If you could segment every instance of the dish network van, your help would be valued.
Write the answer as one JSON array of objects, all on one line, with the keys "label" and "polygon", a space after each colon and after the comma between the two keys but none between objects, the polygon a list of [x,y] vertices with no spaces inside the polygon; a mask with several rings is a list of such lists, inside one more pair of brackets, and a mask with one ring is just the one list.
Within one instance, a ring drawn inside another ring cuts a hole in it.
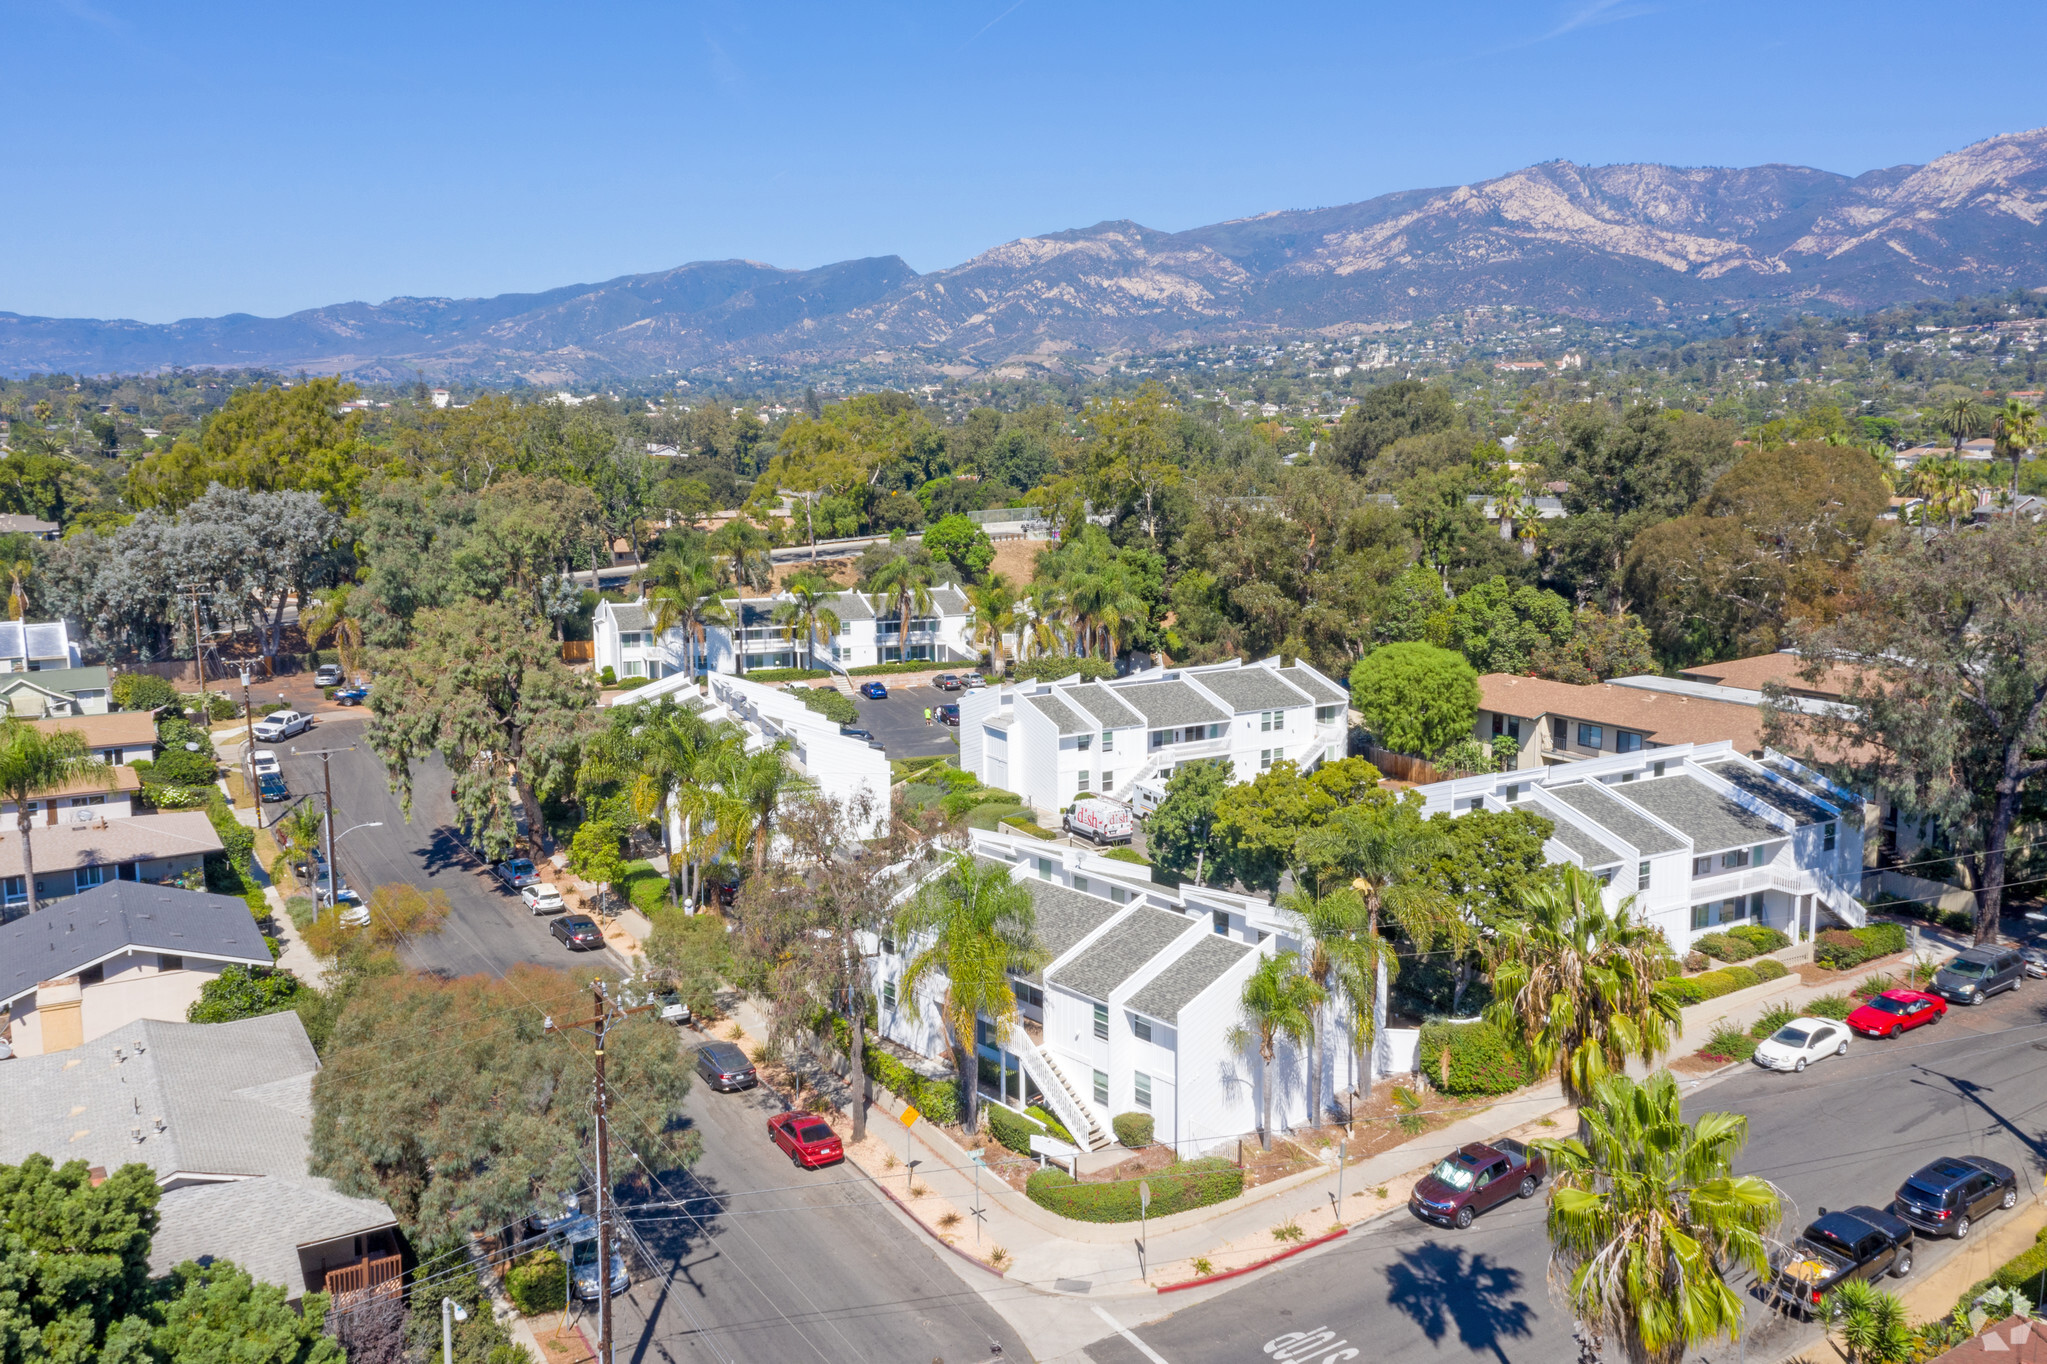
[{"label": "dish network van", "polygon": [[1063,818],[1063,827],[1067,833],[1099,844],[1131,841],[1135,830],[1135,819],[1129,807],[1118,802],[1101,799],[1079,800]]}]

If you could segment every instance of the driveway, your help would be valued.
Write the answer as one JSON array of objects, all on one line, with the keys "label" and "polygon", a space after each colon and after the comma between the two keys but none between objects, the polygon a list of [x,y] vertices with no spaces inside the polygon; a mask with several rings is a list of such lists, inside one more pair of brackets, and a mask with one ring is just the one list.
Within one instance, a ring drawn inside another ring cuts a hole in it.
[{"label": "driveway", "polygon": [[[348,749],[330,757],[339,842],[334,855],[344,881],[366,897],[378,886],[398,881],[447,893],[453,912],[438,933],[414,939],[399,952],[407,967],[446,976],[481,973],[500,976],[520,962],[555,967],[589,964],[623,970],[625,963],[611,950],[571,953],[550,935],[547,920],[530,915],[517,895],[505,889],[456,835],[447,768],[437,755],[415,767],[413,819],[408,825],[388,785],[382,762],[363,740],[365,711],[326,716],[314,730],[275,746],[293,798],[311,794],[317,804],[322,787],[321,759],[307,754],[322,749]],[[273,821],[284,806],[268,806],[265,818]],[[354,827],[378,820],[382,827]]]},{"label": "driveway", "polygon": [[[898,688],[890,685],[888,698],[874,701],[854,693],[852,697],[860,712],[859,726],[868,729],[883,745],[889,759],[958,755],[957,730],[937,723],[935,713],[937,706],[956,701],[965,693],[943,692],[929,685]],[[934,720],[927,726],[922,715],[926,706],[934,710]],[[879,679],[887,686],[888,678]]]}]

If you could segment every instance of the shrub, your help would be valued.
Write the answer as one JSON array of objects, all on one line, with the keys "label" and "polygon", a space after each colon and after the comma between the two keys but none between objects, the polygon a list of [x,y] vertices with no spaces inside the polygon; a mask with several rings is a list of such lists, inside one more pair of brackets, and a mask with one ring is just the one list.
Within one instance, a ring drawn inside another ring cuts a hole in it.
[{"label": "shrub", "polygon": [[205,786],[214,782],[216,769],[213,757],[205,751],[189,752],[180,747],[165,752],[153,763],[151,771],[152,784],[190,787]]},{"label": "shrub", "polygon": [[961,1112],[957,1083],[950,1079],[935,1080],[924,1077],[891,1054],[884,1051],[870,1038],[863,1050],[863,1066],[868,1076],[917,1108],[932,1121],[943,1124],[956,1121]]},{"label": "shrub", "polygon": [[796,681],[806,681],[831,678],[835,674],[826,669],[778,668],[770,669],[751,670],[745,675],[749,680],[761,683],[774,683]]},{"label": "shrub", "polygon": [[1142,1215],[1138,1183],[1147,1182],[1151,1191],[1150,1216],[1164,1216],[1225,1201],[1242,1193],[1244,1173],[1229,1162],[1215,1157],[1176,1163],[1144,1179],[1099,1183],[1078,1183],[1062,1170],[1050,1168],[1032,1173],[1026,1184],[1027,1197],[1057,1215],[1078,1221],[1106,1223],[1137,1221]]},{"label": "shrub", "polygon": [[523,1315],[534,1316],[560,1310],[566,1305],[567,1269],[559,1254],[549,1248],[523,1258],[506,1273],[505,1284],[507,1294]]},{"label": "shrub", "polygon": [[1103,854],[1106,858],[1143,866],[1151,866],[1150,861],[1141,854],[1128,847],[1116,847]]},{"label": "shrub", "polygon": [[1736,990],[1748,988],[1761,983],[1761,977],[1751,968],[1743,966],[1727,967],[1725,974],[1734,981]]},{"label": "shrub", "polygon": [[1072,1145],[1078,1145],[1073,1136],[1054,1115],[1041,1107],[1031,1106],[1026,1110],[1029,1116],[1036,1119],[1052,1137]]},{"label": "shrub", "polygon": [[1855,998],[1864,999],[1881,994],[1892,987],[1894,983],[1890,976],[1878,973],[1867,976],[1850,992]]},{"label": "shrub", "polygon": [[615,687],[617,683],[617,676],[612,666],[605,666],[601,671],[599,681],[605,687]]},{"label": "shrub", "polygon": [[116,707],[124,711],[156,710],[178,702],[178,691],[168,680],[146,673],[123,673],[113,679],[110,687],[111,697]]},{"label": "shrub", "polygon": [[1789,968],[1781,961],[1765,957],[1757,960],[1752,968],[1762,981],[1780,979],[1790,974]]},{"label": "shrub", "polygon": [[894,662],[869,665],[848,669],[846,675],[854,677],[879,676],[907,673],[937,672],[950,670],[946,665],[926,660],[914,660],[907,662]]},{"label": "shrub", "polygon": [[1688,952],[1684,957],[1682,964],[1684,971],[1688,973],[1697,973],[1705,971],[1710,968],[1710,962],[1705,953],[1696,950]]},{"label": "shrub", "polygon": [[1064,656],[1042,656],[1015,665],[1011,675],[1018,681],[1054,681],[1079,674],[1085,681],[1104,681],[1112,679],[1115,674],[1113,665],[1109,660]]},{"label": "shrub", "polygon": [[857,707],[851,699],[839,692],[822,690],[806,689],[795,694],[807,708],[822,715],[828,720],[840,725],[851,725],[857,722],[859,715]]},{"label": "shrub", "polygon": [[990,1133],[1006,1148],[1023,1155],[1032,1155],[1030,1140],[1031,1136],[1050,1135],[1041,1123],[1000,1104],[988,1103],[982,1108]]},{"label": "shrub", "polygon": [[1777,1005],[1765,1012],[1751,1027],[1750,1032],[1751,1036],[1759,1040],[1769,1036],[1798,1016],[1796,1011],[1786,1005]]},{"label": "shrub", "polygon": [[1722,1025],[1711,1034],[1700,1051],[1701,1055],[1720,1059],[1724,1061],[1739,1061],[1751,1059],[1759,1041],[1740,1029],[1731,1025]]},{"label": "shrub", "polygon": [[187,1021],[194,1023],[222,1023],[290,1010],[295,1007],[295,1000],[303,986],[289,971],[254,973],[242,965],[227,965],[219,976],[203,985],[199,998],[188,1007]]},{"label": "shrub", "polygon": [[296,930],[302,933],[310,926],[317,916],[316,904],[312,896],[299,895],[288,898],[285,906],[287,915]]},{"label": "shrub", "polygon": [[1692,977],[1665,979],[1652,988],[1669,996],[1682,1006],[1704,1002],[1728,993],[1736,988],[1735,979],[1726,969],[1706,972]]},{"label": "shrub", "polygon": [[1004,817],[1001,822],[1004,826],[1042,840],[1053,840],[1058,836],[1020,815]]},{"label": "shrub", "polygon": [[1740,962],[1759,954],[1759,950],[1754,945],[1736,938],[1725,932],[1716,932],[1703,935],[1694,941],[1693,947],[1725,962]]},{"label": "shrub", "polygon": [[1781,931],[1758,924],[1749,924],[1732,928],[1727,931],[1727,936],[1749,943],[1760,952],[1771,952],[1790,946],[1790,938]]},{"label": "shrub", "polygon": [[1908,945],[1908,936],[1904,926],[1894,923],[1873,923],[1859,929],[1826,929],[1819,934],[1815,950],[1815,963],[1827,969],[1846,970],[1872,959],[1904,951]]},{"label": "shrub", "polygon": [[2030,1292],[2042,1275],[2047,1273],[2047,1227],[2037,1234],[2035,1245],[2000,1268],[1991,1278],[1990,1283],[1999,1288],[2026,1288]]},{"label": "shrub", "polygon": [[1112,1117],[1112,1130],[1118,1142],[1126,1148],[1140,1149],[1152,1145],[1154,1130],[1154,1118],[1148,1113],[1128,1112]]},{"label": "shrub", "polygon": [[1815,998],[1807,1003],[1804,1011],[1809,1016],[1839,1021],[1845,1019],[1856,1007],[1856,1002],[1847,995],[1838,993]]},{"label": "shrub", "polygon": [[635,908],[651,918],[665,903],[670,881],[647,861],[636,860],[625,864],[620,885]]},{"label": "shrub", "polygon": [[1504,1033],[1492,1025],[1484,1022],[1471,1024],[1436,1023],[1423,1026],[1418,1052],[1420,1068],[1441,1091],[1456,1096],[1504,1094],[1527,1083],[1529,1077]]}]

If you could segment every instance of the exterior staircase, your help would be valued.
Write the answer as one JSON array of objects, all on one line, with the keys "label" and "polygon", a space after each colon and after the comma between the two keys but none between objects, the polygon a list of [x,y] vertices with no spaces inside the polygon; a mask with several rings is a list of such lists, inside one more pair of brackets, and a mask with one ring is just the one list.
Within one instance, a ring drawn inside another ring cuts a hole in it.
[{"label": "exterior staircase", "polygon": [[1048,1054],[1042,1051],[1024,1028],[1016,1026],[1004,1043],[1019,1056],[1025,1070],[1044,1095],[1050,1110],[1085,1149],[1098,1152],[1108,1146],[1112,1139],[1069,1083],[1061,1070]]}]

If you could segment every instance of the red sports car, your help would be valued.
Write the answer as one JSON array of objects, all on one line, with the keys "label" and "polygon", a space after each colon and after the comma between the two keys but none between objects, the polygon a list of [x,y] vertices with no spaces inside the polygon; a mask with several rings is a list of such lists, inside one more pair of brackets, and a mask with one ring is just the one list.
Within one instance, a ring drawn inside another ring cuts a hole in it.
[{"label": "red sports car", "polygon": [[1852,1030],[1870,1036],[1895,1038],[1904,1031],[1926,1024],[1937,1022],[1947,1010],[1947,1002],[1938,996],[1908,989],[1896,989],[1872,996],[1850,1014],[1846,1021]]},{"label": "red sports car", "polygon": [[838,1136],[823,1118],[813,1113],[797,1111],[776,1115],[768,1120],[768,1131],[775,1144],[790,1155],[794,1162],[807,1168],[814,1168],[845,1159],[843,1149]]}]

